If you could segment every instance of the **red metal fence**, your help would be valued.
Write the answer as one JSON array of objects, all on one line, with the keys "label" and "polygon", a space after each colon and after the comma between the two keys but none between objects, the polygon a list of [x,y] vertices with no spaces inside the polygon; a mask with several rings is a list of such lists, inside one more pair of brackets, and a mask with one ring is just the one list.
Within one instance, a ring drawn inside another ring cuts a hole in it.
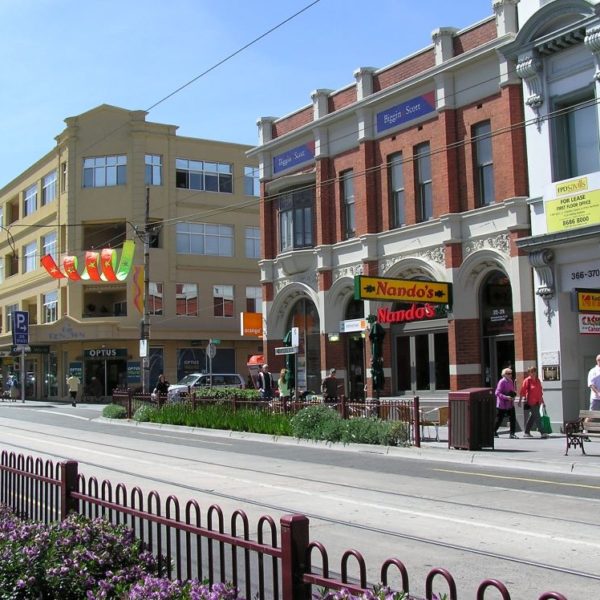
[{"label": "red metal fence", "polygon": [[[371,589],[363,556],[357,550],[346,550],[341,557],[339,578],[330,574],[328,553],[323,544],[310,540],[309,519],[299,514],[280,517],[279,524],[270,516],[261,516],[256,525],[256,540],[250,538],[251,525],[243,510],[235,510],[229,518],[227,527],[222,508],[212,504],[205,512],[204,521],[200,505],[193,499],[182,505],[173,494],[163,500],[155,490],[146,494],[137,486],[129,490],[121,483],[114,485],[106,479],[100,483],[93,477],[87,478],[79,472],[77,461],[67,461],[59,463],[2,451],[0,459],[0,503],[12,508],[20,517],[46,523],[62,520],[72,511],[94,518],[101,517],[111,522],[125,524],[152,550],[171,576],[181,580],[196,578],[211,582],[233,582],[246,597],[273,600],[310,600],[314,586],[336,590],[346,588],[356,594]],[[454,578],[446,569],[434,568],[428,573],[425,583],[425,600],[434,598],[434,582],[438,593],[447,593],[449,600],[458,599]],[[409,576],[403,563],[395,558],[385,560],[380,570],[380,582],[409,594]],[[493,579],[485,579],[477,590],[476,600],[484,600],[487,589],[494,589],[493,597],[510,600],[511,596],[503,583]],[[567,600],[562,594],[547,591],[538,600]],[[350,566],[355,566],[356,576],[350,573]]]}]

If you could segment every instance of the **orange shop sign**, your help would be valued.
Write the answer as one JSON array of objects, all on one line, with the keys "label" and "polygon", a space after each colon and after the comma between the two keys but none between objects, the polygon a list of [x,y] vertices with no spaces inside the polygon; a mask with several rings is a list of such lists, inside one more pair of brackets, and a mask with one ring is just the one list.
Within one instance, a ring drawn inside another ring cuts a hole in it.
[{"label": "orange shop sign", "polygon": [[262,313],[240,312],[241,336],[248,336],[262,338],[263,328]]},{"label": "orange shop sign", "polygon": [[410,280],[394,278],[383,278],[357,275],[354,281],[354,299],[359,300],[384,300],[397,302],[445,304],[451,306],[452,302],[452,284],[445,282]]},{"label": "orange shop sign", "polygon": [[600,290],[580,289],[576,289],[577,299],[577,310],[580,312],[600,312]]}]

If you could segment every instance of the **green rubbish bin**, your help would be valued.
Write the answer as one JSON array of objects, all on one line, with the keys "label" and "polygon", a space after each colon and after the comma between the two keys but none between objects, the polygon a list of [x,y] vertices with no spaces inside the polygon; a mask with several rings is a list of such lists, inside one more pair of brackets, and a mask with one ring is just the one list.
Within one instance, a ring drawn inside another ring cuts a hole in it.
[{"label": "green rubbish bin", "polygon": [[494,429],[496,414],[496,402],[494,390],[490,388],[469,388],[449,393],[449,427],[448,442],[449,448],[472,450],[478,450],[484,448],[494,448]]}]

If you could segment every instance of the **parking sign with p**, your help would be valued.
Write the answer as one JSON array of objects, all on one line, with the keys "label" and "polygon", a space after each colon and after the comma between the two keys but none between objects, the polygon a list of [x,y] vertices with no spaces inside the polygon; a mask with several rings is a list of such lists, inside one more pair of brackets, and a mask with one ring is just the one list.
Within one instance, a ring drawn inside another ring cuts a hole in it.
[{"label": "parking sign with p", "polygon": [[12,322],[13,344],[16,345],[28,345],[29,341],[29,333],[28,329],[29,321],[29,313],[26,311],[14,311],[12,314]]}]

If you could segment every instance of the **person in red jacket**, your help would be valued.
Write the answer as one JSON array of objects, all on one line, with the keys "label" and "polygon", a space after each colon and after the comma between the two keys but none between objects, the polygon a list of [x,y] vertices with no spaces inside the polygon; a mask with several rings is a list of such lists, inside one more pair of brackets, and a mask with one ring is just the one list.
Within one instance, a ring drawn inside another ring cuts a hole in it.
[{"label": "person in red jacket", "polygon": [[525,426],[525,437],[532,437],[531,430],[534,426],[540,433],[542,438],[548,438],[547,434],[543,433],[541,427],[540,414],[541,406],[544,404],[543,399],[543,391],[541,382],[538,376],[536,367],[531,367],[528,371],[528,377],[525,378],[520,389],[519,400],[518,405],[521,406],[522,400],[525,399],[525,408],[529,408],[529,416]]}]

